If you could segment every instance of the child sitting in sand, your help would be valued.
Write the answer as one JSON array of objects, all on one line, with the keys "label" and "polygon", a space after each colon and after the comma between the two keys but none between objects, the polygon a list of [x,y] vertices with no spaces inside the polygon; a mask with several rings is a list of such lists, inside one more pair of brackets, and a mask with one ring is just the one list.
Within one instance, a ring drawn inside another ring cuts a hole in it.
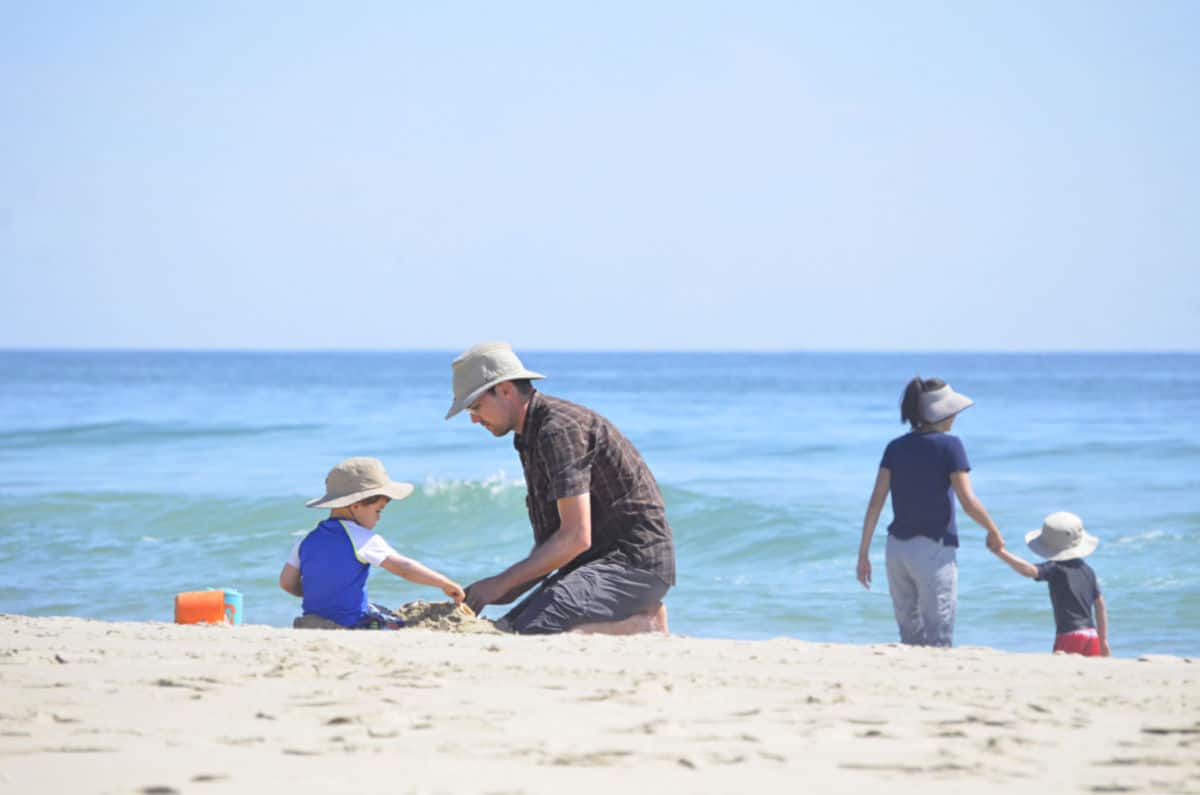
[{"label": "child sitting in sand", "polygon": [[329,518],[323,521],[293,548],[280,574],[279,583],[284,590],[303,599],[304,618],[315,616],[348,628],[399,628],[404,621],[390,611],[369,602],[366,583],[371,565],[379,566],[410,581],[439,588],[458,604],[466,598],[463,589],[454,581],[414,560],[401,556],[379,535],[372,531],[389,501],[406,499],[414,491],[411,484],[391,481],[382,463],[376,458],[356,457],[341,462],[330,471],[326,479],[326,494],[305,504],[308,508],[332,508]]},{"label": "child sitting in sand", "polygon": [[[1099,542],[1097,538],[1087,533],[1079,517],[1069,512],[1055,512],[1046,517],[1040,530],[1031,531],[1025,538],[1029,547],[1047,561],[1034,565],[1000,547],[994,553],[1021,575],[1048,583],[1057,632],[1053,651],[1093,656],[1110,656],[1110,650],[1107,638],[1107,618],[1105,605],[1094,571],[1082,558],[1094,551]],[[1091,613],[1095,607],[1095,622]]]}]

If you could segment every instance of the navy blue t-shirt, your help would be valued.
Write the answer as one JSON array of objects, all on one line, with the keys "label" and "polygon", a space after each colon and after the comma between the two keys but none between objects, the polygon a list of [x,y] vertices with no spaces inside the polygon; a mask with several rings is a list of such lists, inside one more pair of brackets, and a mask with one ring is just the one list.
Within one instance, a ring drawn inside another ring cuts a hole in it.
[{"label": "navy blue t-shirt", "polygon": [[1037,581],[1047,581],[1054,613],[1057,635],[1095,627],[1092,614],[1092,607],[1101,592],[1094,571],[1084,560],[1076,558],[1062,561],[1047,561],[1037,564]]},{"label": "navy blue t-shirt", "polygon": [[888,529],[889,534],[903,540],[923,535],[951,547],[959,546],[950,474],[954,472],[971,470],[964,448],[957,436],[939,432],[912,432],[891,441],[885,450],[879,467],[890,470],[891,499],[894,518]]}]

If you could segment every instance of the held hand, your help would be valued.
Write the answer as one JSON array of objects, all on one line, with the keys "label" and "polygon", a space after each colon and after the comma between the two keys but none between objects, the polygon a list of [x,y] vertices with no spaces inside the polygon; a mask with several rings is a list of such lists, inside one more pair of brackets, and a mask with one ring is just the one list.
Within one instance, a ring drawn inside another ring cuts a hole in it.
[{"label": "held hand", "polygon": [[860,555],[857,564],[857,579],[866,589],[870,589],[872,571],[869,556],[865,555]]},{"label": "held hand", "polygon": [[1002,536],[997,532],[989,532],[986,541],[987,548],[994,553],[997,553],[1004,549],[1004,541]]},{"label": "held hand", "polygon": [[502,584],[494,577],[490,577],[478,581],[468,586],[465,593],[465,598],[468,606],[477,614],[488,604],[496,603],[505,595],[505,590]]},{"label": "held hand", "polygon": [[441,587],[444,594],[453,599],[456,605],[460,605],[466,598],[466,594],[462,587],[452,581]]}]

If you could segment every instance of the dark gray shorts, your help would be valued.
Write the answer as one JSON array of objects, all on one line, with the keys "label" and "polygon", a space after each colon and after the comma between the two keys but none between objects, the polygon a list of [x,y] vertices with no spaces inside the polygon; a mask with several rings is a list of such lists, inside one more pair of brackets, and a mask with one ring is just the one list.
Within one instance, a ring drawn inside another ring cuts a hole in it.
[{"label": "dark gray shorts", "polygon": [[518,634],[549,634],[565,632],[586,623],[619,621],[658,605],[669,588],[657,574],[643,570],[630,568],[625,564],[599,559],[585,564],[565,574],[553,575],[502,618]]}]

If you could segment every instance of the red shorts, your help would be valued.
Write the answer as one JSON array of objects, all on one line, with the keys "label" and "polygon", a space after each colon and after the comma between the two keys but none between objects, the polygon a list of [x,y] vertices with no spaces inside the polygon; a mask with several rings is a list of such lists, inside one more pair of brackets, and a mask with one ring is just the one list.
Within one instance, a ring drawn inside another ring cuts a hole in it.
[{"label": "red shorts", "polygon": [[1053,650],[1086,656],[1101,656],[1098,632],[1092,628],[1056,635],[1055,641]]}]

